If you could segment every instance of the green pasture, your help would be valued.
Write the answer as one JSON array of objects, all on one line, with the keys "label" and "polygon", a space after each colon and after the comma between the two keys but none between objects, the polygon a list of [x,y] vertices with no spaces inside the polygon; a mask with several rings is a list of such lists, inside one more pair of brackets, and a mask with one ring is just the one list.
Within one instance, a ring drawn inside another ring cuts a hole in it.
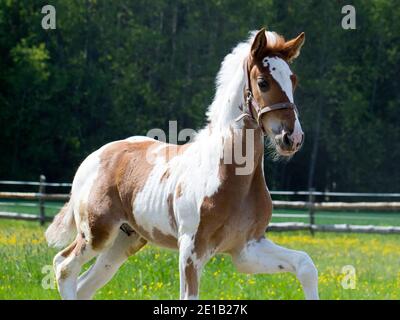
[{"label": "green pasture", "polygon": [[[313,259],[319,271],[319,279],[320,295],[322,299],[400,299],[400,235],[381,235],[318,233],[313,237],[307,232],[291,232],[271,233],[267,236],[278,244],[308,252]],[[47,247],[43,235],[45,228],[34,222],[26,222],[0,219],[0,299],[59,299],[58,293],[55,289],[50,265],[56,250]],[[177,299],[179,292],[178,257],[175,252],[146,245],[138,254],[129,258],[110,283],[100,290],[94,298],[98,299]],[[200,291],[201,299],[303,299],[303,294],[299,283],[292,274],[261,275],[248,275],[237,273],[228,255],[221,255],[212,259],[207,265],[203,273]],[[355,289],[344,289],[342,282],[347,283],[342,268],[347,265],[352,265],[356,270]]]}]

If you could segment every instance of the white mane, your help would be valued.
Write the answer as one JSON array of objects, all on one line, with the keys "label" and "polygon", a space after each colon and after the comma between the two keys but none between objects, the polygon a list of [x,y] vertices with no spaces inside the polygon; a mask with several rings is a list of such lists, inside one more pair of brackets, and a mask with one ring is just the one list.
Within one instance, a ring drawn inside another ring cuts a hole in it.
[{"label": "white mane", "polygon": [[224,59],[222,63],[216,79],[216,93],[214,99],[207,112],[207,118],[213,127],[217,127],[221,128],[229,126],[230,122],[240,114],[239,106],[243,101],[243,88],[245,79],[244,76],[243,64],[245,59],[249,54],[252,41],[255,35],[254,30],[247,41],[239,43]]},{"label": "white mane", "polygon": [[[216,79],[216,92],[215,97],[207,112],[207,116],[208,122],[212,124],[212,127],[226,128],[240,113],[239,107],[243,102],[243,91],[245,80],[244,65],[244,61],[250,52],[251,46],[257,32],[258,31],[251,31],[249,38],[245,41],[238,44],[224,59],[222,63]],[[267,42],[274,45],[278,36],[275,32],[266,31]]]}]

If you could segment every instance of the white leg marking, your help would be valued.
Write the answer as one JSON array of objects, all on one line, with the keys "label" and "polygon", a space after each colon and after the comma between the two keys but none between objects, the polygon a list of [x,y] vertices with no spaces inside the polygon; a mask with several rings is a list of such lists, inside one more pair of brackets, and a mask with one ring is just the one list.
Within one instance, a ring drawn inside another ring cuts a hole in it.
[{"label": "white leg marking", "polygon": [[135,251],[135,249],[139,250],[142,246],[140,238],[134,234],[133,234],[128,237],[125,233],[120,232],[117,237],[117,238],[112,246],[104,252],[99,255],[95,263],[84,273],[80,276],[78,281],[77,298],[83,300],[88,300],[92,298],[98,289],[99,289],[109,282],[121,266],[127,259],[129,256],[129,251],[132,255]]},{"label": "white leg marking", "polygon": [[233,256],[233,260],[239,271],[246,273],[267,273],[290,272],[296,275],[302,285],[306,299],[319,299],[318,292],[318,272],[312,260],[305,252],[292,250],[276,245],[271,241],[264,238],[258,241],[250,241],[240,253]]},{"label": "white leg marking", "polygon": [[87,262],[97,254],[87,245],[84,251],[79,253],[71,252],[69,256],[65,258],[61,255],[63,253],[61,252],[56,255],[54,259],[54,266],[56,278],[58,285],[59,292],[62,299],[67,300],[73,300],[77,299],[77,281],[82,265]]}]

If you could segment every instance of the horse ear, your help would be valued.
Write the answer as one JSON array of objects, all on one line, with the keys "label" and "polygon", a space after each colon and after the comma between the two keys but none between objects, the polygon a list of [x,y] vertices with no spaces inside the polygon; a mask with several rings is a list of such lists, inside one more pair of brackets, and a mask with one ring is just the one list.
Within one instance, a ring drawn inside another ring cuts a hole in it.
[{"label": "horse ear", "polygon": [[286,61],[291,62],[296,58],[299,56],[301,48],[303,45],[305,41],[305,34],[303,31],[300,35],[293,39],[286,42],[281,52],[280,52],[283,57]]},{"label": "horse ear", "polygon": [[265,33],[265,28],[262,28],[262,29],[258,31],[253,42],[251,49],[251,54],[253,58],[262,58],[262,55],[267,45],[267,39]]}]

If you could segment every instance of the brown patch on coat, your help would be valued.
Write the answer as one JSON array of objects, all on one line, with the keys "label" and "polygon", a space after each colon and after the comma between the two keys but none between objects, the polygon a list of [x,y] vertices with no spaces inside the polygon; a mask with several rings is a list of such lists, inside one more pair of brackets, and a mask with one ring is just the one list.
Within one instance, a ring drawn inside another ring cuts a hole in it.
[{"label": "brown patch on coat", "polygon": [[132,226],[134,229],[136,233],[137,233],[146,240],[149,241],[151,241],[152,237],[149,231],[145,230],[142,226],[138,225],[134,219],[133,222]]},{"label": "brown patch on coat", "polygon": [[[94,250],[102,250],[113,239],[112,235],[117,233],[122,223],[127,223],[142,237],[146,240],[162,245],[175,248],[177,247],[177,241],[174,237],[166,235],[157,230],[150,232],[139,225],[135,220],[132,206],[138,193],[142,190],[154,165],[147,160],[148,158],[147,154],[159,150],[155,157],[163,156],[163,150],[166,150],[167,160],[183,153],[189,145],[175,146],[171,144],[165,144],[165,148],[158,148],[165,143],[156,140],[146,141],[135,141],[121,140],[113,143],[106,147],[100,155],[100,164],[97,176],[90,191],[89,197],[86,208],[82,208],[83,216],[83,220],[87,220],[90,228],[92,245]],[[167,178],[170,172],[167,172],[163,178]]]},{"label": "brown patch on coat", "polygon": [[188,294],[190,296],[194,296],[198,294],[198,278],[197,271],[194,265],[193,260],[189,257],[186,262],[186,264],[184,269],[185,279],[186,279],[185,284],[185,290]]},{"label": "brown patch on coat", "polygon": [[61,256],[63,256],[65,258],[69,256],[73,251],[75,248],[77,244],[77,240],[75,239],[72,243],[61,252]]},{"label": "brown patch on coat", "polygon": [[175,232],[177,232],[177,225],[174,213],[173,200],[173,195],[171,194],[170,193],[167,199],[168,209],[168,213],[169,223],[171,227],[174,231]]},{"label": "brown patch on coat", "polygon": [[167,145],[159,151],[161,156],[163,156],[166,161],[168,162],[174,158],[175,157],[183,154],[191,144],[192,143],[188,143],[183,145],[165,144]]},{"label": "brown patch on coat", "polygon": [[79,211],[78,213],[81,220],[81,221],[85,219],[87,216],[87,204],[85,202],[81,201],[79,204]]},{"label": "brown patch on coat", "polygon": [[132,203],[137,194],[143,187],[153,167],[146,159],[146,153],[150,147],[161,143],[156,141],[144,141],[140,142],[118,141],[107,147],[100,155],[100,166],[97,177],[92,187],[88,201],[87,208],[87,217],[92,236],[92,247],[96,250],[100,250],[106,245],[111,233],[114,229],[119,228],[121,221],[128,221],[133,226]]},{"label": "brown patch on coat", "polygon": [[77,237],[76,242],[77,240],[76,246],[74,250],[74,252],[76,256],[81,255],[86,248],[86,241],[85,237],[83,233],[80,233]]},{"label": "brown patch on coat", "polygon": [[171,249],[178,249],[178,242],[177,238],[171,235],[167,235],[162,232],[158,229],[157,228],[153,228],[152,234],[153,234],[152,238],[152,242]]},{"label": "brown patch on coat", "polygon": [[297,75],[293,73],[290,77],[291,81],[292,81],[293,91],[296,89],[298,81]]},{"label": "brown patch on coat", "polygon": [[[194,251],[199,259],[211,251],[224,252],[231,252],[239,249],[251,239],[257,239],[263,236],[272,214],[272,202],[269,194],[267,191],[262,168],[262,162],[264,147],[260,129],[258,127],[255,132],[254,147],[254,171],[248,175],[237,175],[235,169],[241,166],[234,162],[231,164],[224,164],[223,158],[219,169],[219,176],[221,184],[217,192],[210,197],[204,198],[200,211],[200,223],[195,238],[194,247]],[[245,121],[245,126],[241,132],[235,132],[235,139],[242,138],[242,150],[246,150],[246,129],[254,125],[254,123]],[[231,137],[225,142],[230,144],[230,148],[225,149],[229,152],[233,152],[233,138]]]},{"label": "brown patch on coat", "polygon": [[[86,241],[85,237],[83,233],[79,233],[76,238],[67,248],[62,251],[61,255],[66,258],[73,254],[77,256],[81,255],[86,248]],[[62,266],[60,272],[59,279],[63,280],[67,279],[70,273],[68,267],[69,266]]]},{"label": "brown patch on coat", "polygon": [[182,195],[183,194],[182,189],[181,183],[178,183],[176,190],[176,198],[180,198]]},{"label": "brown patch on coat", "polygon": [[170,172],[168,168],[167,168],[161,177],[160,182],[164,182],[169,178],[170,174]]},{"label": "brown patch on coat", "polygon": [[61,252],[61,255],[66,258],[67,257],[71,255],[73,253],[77,256],[83,252],[85,250],[86,246],[86,241],[85,237],[83,233],[79,233],[81,234],[78,234],[75,240],[66,248]]},{"label": "brown patch on coat", "polygon": [[134,241],[134,242],[126,251],[126,256],[128,257],[134,254],[140,250],[145,244],[146,246],[147,241],[143,238],[140,237],[138,240]]},{"label": "brown patch on coat", "polygon": [[107,241],[110,235],[110,230],[113,226],[113,225],[116,221],[112,218],[110,218],[106,216],[93,216],[92,214],[92,218],[89,221],[89,225],[91,230],[92,238],[92,248],[95,250],[99,250],[104,248]]},{"label": "brown patch on coat", "polygon": [[68,278],[69,274],[69,271],[68,270],[65,266],[61,268],[59,276],[59,280],[64,280]]},{"label": "brown patch on coat", "polygon": [[169,235],[166,235],[156,228],[153,228],[151,233],[143,228],[143,227],[136,223],[136,222],[133,218],[132,226],[136,233],[138,233],[145,241],[149,241],[155,244],[157,244],[164,247],[172,249],[177,249],[178,247],[178,243],[177,239],[173,236]]}]

